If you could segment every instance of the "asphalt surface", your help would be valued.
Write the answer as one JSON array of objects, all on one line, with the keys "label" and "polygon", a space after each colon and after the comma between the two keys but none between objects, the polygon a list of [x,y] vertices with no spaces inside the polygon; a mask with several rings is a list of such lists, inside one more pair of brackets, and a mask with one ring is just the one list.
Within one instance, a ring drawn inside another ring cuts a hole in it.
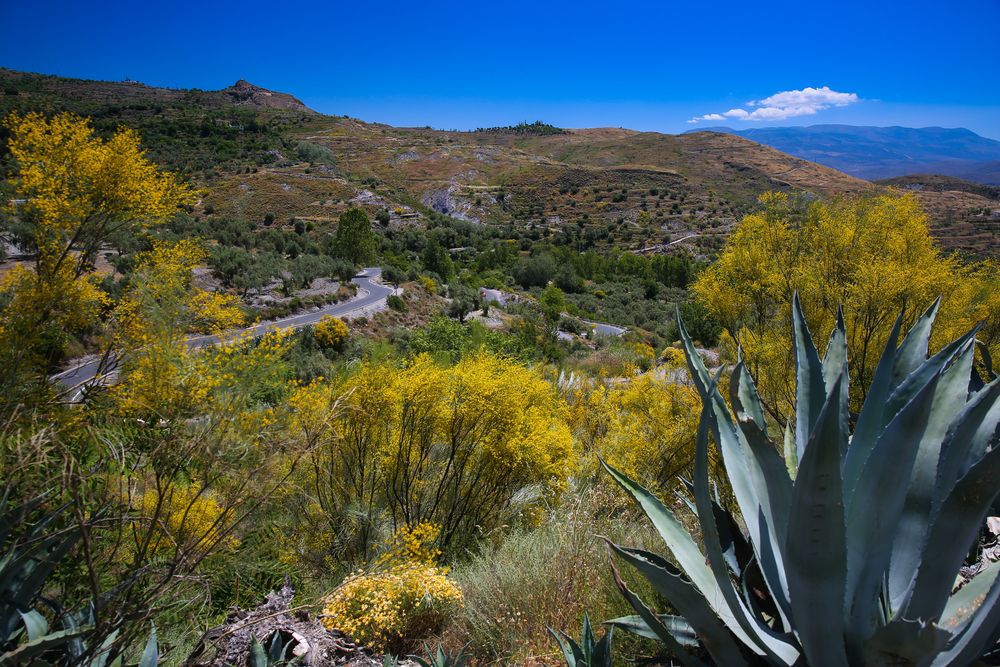
[{"label": "asphalt surface", "polygon": [[[316,311],[303,313],[278,320],[261,323],[245,329],[229,332],[229,334],[249,334],[255,337],[260,336],[268,332],[283,329],[293,329],[313,324],[325,316],[342,316],[379,303],[393,293],[393,289],[374,281],[381,276],[381,268],[372,267],[363,269],[352,281],[358,288],[357,294],[350,300],[322,307]],[[51,377],[52,381],[57,382],[67,391],[77,390],[73,397],[75,401],[85,387],[93,383],[103,363],[108,362],[99,357],[89,359]],[[221,341],[217,335],[193,336],[186,341],[189,348],[193,349],[217,344]]]}]

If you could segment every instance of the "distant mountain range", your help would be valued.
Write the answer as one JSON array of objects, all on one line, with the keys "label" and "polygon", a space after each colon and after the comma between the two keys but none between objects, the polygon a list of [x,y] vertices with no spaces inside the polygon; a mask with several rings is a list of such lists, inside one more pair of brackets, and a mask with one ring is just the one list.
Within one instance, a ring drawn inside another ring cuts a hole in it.
[{"label": "distant mountain range", "polygon": [[935,127],[918,128],[835,125],[815,125],[806,127],[781,127],[738,130],[726,127],[710,127],[691,131],[707,131],[737,135],[807,160],[831,167],[862,179],[875,180],[915,174],[939,174],[957,177],[986,184],[1000,184],[1000,141],[989,139],[963,128],[954,129]]}]

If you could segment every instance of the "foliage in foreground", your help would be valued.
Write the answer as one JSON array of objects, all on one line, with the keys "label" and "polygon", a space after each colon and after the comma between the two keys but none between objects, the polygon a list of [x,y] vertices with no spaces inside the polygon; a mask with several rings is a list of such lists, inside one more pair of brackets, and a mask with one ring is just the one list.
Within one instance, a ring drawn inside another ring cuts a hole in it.
[{"label": "foliage in foreground", "polygon": [[[997,493],[1000,458],[996,435],[1000,412],[1000,378],[984,384],[972,367],[977,327],[927,359],[927,346],[938,303],[921,316],[896,348],[902,317],[898,318],[877,366],[862,410],[850,433],[846,333],[840,317],[821,362],[796,298],[793,315],[796,369],[795,433],[786,435],[784,462],[770,438],[759,397],[743,363],[737,365],[730,382],[733,415],[681,326],[691,374],[704,405],[696,446],[694,506],[704,543],[704,553],[674,514],[653,495],[608,465],[607,469],[642,508],[670,550],[679,567],[656,553],[610,544],[615,553],[641,573],[678,611],[682,618],[658,616],[618,578],[620,589],[639,615],[621,624],[658,637],[687,667],[707,663],[683,645],[695,642],[715,665],[967,665],[995,645],[1000,611],[1000,564],[994,564],[953,594],[955,579]],[[719,448],[748,533],[744,535],[733,517],[711,498],[708,468],[709,435]]]},{"label": "foliage in foreground", "polygon": [[[85,611],[65,609],[55,600],[43,595],[46,582],[60,563],[81,539],[83,533],[73,530],[53,530],[52,523],[68,508],[64,506],[43,514],[35,521],[32,516],[45,500],[43,495],[6,509],[10,488],[7,488],[0,502],[0,585],[0,638],[0,666],[29,664],[35,667],[48,667],[54,665],[81,665],[87,667],[120,667],[122,660],[121,646],[116,643],[118,631],[111,632],[101,643],[87,640],[94,637],[94,611],[92,606]],[[155,628],[147,639],[138,667],[156,667],[159,658]],[[53,616],[61,629],[53,630],[49,618]]]},{"label": "foliage in foreground", "polygon": [[427,637],[439,631],[453,608],[462,603],[462,593],[456,584],[447,576],[448,570],[436,564],[441,553],[430,545],[438,538],[439,528],[427,523],[412,527],[404,527],[395,537],[390,549],[378,559],[371,570],[357,572],[349,576],[326,601],[323,620],[327,627],[345,632],[357,640],[378,650],[398,653],[413,646],[414,638]]}]

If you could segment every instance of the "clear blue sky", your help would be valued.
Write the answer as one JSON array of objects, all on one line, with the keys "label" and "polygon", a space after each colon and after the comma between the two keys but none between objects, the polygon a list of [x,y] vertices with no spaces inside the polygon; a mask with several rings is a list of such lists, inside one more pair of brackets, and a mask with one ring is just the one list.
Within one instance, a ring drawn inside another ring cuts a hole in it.
[{"label": "clear blue sky", "polygon": [[[565,127],[618,126],[672,132],[723,124],[739,128],[816,123],[965,127],[1000,140],[1000,0],[785,2],[545,2],[364,2],[63,2],[4,1],[0,67],[111,81],[129,77],[152,85],[219,89],[242,77],[261,86],[292,93],[319,111],[393,124],[462,129],[540,119]],[[689,120],[718,113],[722,120]],[[810,88],[818,91],[776,95]],[[740,119],[766,116],[776,120]]]}]

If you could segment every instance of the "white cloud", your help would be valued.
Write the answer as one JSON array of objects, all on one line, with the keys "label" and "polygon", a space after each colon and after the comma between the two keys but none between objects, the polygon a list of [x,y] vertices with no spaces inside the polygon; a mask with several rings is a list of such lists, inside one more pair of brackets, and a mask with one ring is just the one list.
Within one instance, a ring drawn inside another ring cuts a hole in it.
[{"label": "white cloud", "polygon": [[832,107],[841,107],[858,102],[861,98],[855,93],[845,93],[832,90],[827,86],[819,88],[806,87],[800,90],[782,91],[760,100],[751,100],[746,104],[752,109],[735,108],[723,113],[710,113],[690,119],[688,123],[696,123],[700,121],[718,121],[727,118],[749,121],[771,121],[815,114]]}]

